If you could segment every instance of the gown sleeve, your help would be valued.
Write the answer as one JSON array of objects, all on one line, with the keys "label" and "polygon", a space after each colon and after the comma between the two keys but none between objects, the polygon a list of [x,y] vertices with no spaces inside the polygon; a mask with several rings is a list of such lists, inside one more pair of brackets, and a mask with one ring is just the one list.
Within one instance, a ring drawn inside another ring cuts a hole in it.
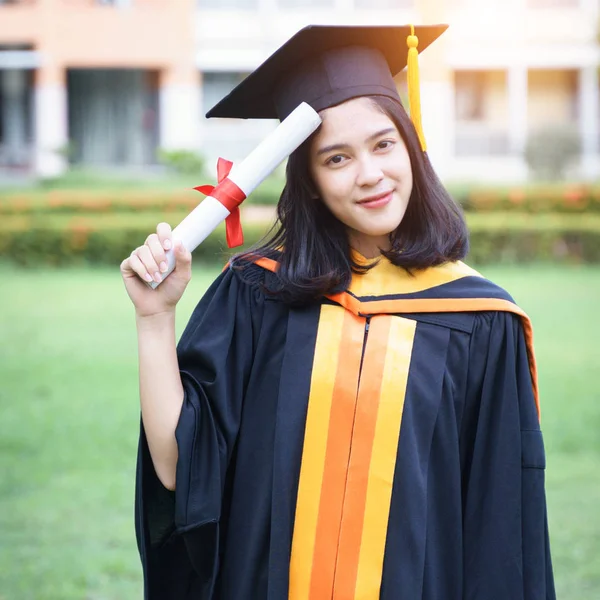
[{"label": "gown sleeve", "polygon": [[220,521],[227,468],[235,443],[240,421],[244,393],[250,373],[255,344],[262,316],[263,296],[258,286],[242,282],[232,269],[228,269],[216,280],[195,309],[177,347],[177,353],[184,394],[184,400],[176,431],[178,458],[176,473],[176,489],[173,493],[162,486],[154,470],[143,427],[140,432],[136,479],[136,536],[144,573],[145,598],[149,600],[196,599],[211,598],[218,569]]},{"label": "gown sleeve", "polygon": [[520,319],[511,313],[478,313],[471,340],[467,394],[461,432],[463,481],[464,600],[555,600],[555,595],[549,543],[545,487],[545,450],[535,402],[525,339]]}]

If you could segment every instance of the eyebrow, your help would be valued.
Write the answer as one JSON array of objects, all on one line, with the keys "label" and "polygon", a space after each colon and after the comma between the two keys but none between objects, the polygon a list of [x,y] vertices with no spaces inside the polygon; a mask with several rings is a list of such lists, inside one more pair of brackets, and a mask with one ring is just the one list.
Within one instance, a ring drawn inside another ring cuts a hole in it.
[{"label": "eyebrow", "polygon": [[[350,145],[346,143],[339,143],[324,147],[318,150],[317,154],[318,156],[337,150],[342,150],[346,149],[350,147]],[[396,132],[396,130],[393,126],[388,128],[384,129],[377,132],[368,137],[366,141],[371,141],[377,138],[392,132]]]}]

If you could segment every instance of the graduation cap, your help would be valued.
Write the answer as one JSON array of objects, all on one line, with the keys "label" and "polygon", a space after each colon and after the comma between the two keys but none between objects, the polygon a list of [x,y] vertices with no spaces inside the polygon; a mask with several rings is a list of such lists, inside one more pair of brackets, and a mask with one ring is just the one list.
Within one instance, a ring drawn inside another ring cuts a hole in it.
[{"label": "graduation cap", "polygon": [[300,30],[210,110],[205,116],[250,119],[285,119],[300,103],[305,102],[317,111],[331,107],[353,98],[370,95],[387,96],[401,103],[393,77],[408,66],[409,111],[421,142],[422,150],[426,148],[421,122],[418,64],[418,50],[424,50],[447,29],[447,25],[417,26],[321,26],[311,25]]}]

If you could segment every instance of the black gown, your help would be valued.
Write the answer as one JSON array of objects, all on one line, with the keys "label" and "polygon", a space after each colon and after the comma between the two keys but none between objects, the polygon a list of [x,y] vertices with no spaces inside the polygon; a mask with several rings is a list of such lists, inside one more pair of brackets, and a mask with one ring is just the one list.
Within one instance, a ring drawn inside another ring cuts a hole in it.
[{"label": "black gown", "polygon": [[175,493],[164,489],[155,474],[142,427],[140,438],[136,487],[136,530],[147,600],[223,600],[547,600],[555,598],[549,545],[544,483],[545,453],[539,422],[536,370],[529,320],[506,292],[460,262],[409,275],[384,259],[366,275],[355,276],[349,290],[302,308],[291,308],[264,291],[262,284],[273,285],[275,264],[263,258],[242,271],[227,268],[201,299],[177,347],[185,398],[176,433],[179,451]]}]

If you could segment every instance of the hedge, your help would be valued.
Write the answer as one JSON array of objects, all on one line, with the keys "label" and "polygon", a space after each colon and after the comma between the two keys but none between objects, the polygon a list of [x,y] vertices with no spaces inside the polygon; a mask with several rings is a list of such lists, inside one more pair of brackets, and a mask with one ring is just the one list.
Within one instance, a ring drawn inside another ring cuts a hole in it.
[{"label": "hedge", "polygon": [[448,187],[450,193],[466,212],[493,212],[497,211],[539,213],[559,212],[564,213],[578,213],[591,212],[600,213],[600,185],[594,184],[574,183],[570,184],[533,184],[522,186],[503,186],[485,187],[481,186],[465,187]]},{"label": "hedge", "polygon": [[[202,200],[203,196],[191,188],[162,189],[106,190],[56,190],[0,194],[0,215],[38,213],[42,214],[159,211],[170,213],[184,210],[188,212]],[[533,185],[517,187],[448,186],[449,192],[463,207],[466,212],[494,212],[498,211],[527,213],[600,213],[600,185],[582,184],[562,184],[558,185]],[[247,205],[275,205],[277,201],[284,182],[268,181],[261,186],[247,199]]]},{"label": "hedge", "polygon": [[[8,214],[51,213],[137,212],[146,210],[163,211],[167,213],[183,210],[189,212],[201,202],[205,196],[191,187],[182,186],[169,188],[161,187],[157,189],[63,189],[15,191],[0,192],[0,215]],[[246,204],[263,205],[275,205],[279,198],[284,182],[267,180],[247,199]]]},{"label": "hedge", "polygon": [[[62,265],[75,263],[118,264],[153,231],[157,223],[165,219],[165,213],[143,212],[137,213],[104,213],[85,215],[57,214],[53,215],[27,214],[6,216],[0,219],[0,257],[25,265]],[[535,261],[600,262],[600,215],[592,214],[587,215],[508,213],[468,214],[467,218],[471,235],[471,251],[467,260],[473,264]],[[231,253],[224,241],[224,227],[220,226],[194,253],[195,259],[202,262],[223,263]],[[265,222],[244,224],[246,247],[260,240],[268,228]],[[187,213],[179,211],[170,222],[176,223]]]},{"label": "hedge", "polygon": [[553,214],[533,215],[525,213],[489,213],[487,214],[466,214],[470,233],[470,251],[467,261],[474,264],[495,263],[505,263],[509,264],[540,261],[588,263],[600,263],[600,215],[579,215]]}]

